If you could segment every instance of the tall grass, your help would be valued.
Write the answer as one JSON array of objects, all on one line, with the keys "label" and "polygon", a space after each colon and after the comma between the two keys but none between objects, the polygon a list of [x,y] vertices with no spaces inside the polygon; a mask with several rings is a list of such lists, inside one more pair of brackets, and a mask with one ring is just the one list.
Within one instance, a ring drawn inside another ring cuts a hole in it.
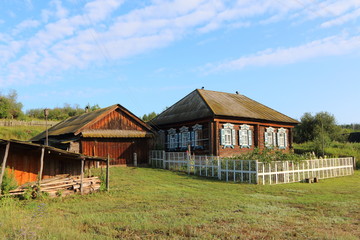
[{"label": "tall grass", "polygon": [[28,140],[42,132],[47,128],[43,126],[0,126],[0,139],[4,139],[8,140],[10,139],[23,140]]},{"label": "tall grass", "polygon": [[[325,155],[329,156],[330,157],[337,157],[352,156],[356,158],[357,169],[360,169],[360,143],[352,143],[346,142],[347,143],[334,142],[336,141],[329,143],[329,146],[325,147],[324,150]],[[294,148],[296,152],[300,152],[302,153],[307,152],[311,152],[315,151],[316,147],[314,142],[305,142],[307,143],[299,144],[294,144]]]}]

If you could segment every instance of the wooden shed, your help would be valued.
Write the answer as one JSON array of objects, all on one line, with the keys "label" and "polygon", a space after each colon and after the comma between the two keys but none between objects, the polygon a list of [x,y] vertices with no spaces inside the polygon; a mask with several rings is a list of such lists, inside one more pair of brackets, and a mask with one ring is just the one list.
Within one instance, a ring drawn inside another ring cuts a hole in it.
[{"label": "wooden shed", "polygon": [[[106,162],[105,158],[87,156],[80,154],[66,151],[52,147],[14,140],[0,140],[0,160],[2,172],[3,175],[5,168],[10,169],[13,173],[18,184],[20,185],[27,182],[33,182],[38,180],[40,173],[41,179],[46,179],[60,175],[66,174],[75,176],[81,174],[82,166],[82,161],[87,162]],[[0,180],[1,182],[2,176],[1,176]]]},{"label": "wooden shed", "polygon": [[198,154],[202,154],[226,157],[227,156],[232,156],[254,150],[255,148],[288,151],[292,146],[292,130],[298,123],[298,121],[243,95],[201,89],[197,89],[192,92],[161,113],[156,118],[152,120],[153,127],[158,129],[158,145],[162,144],[164,149],[168,151],[186,151],[190,145],[192,151]]},{"label": "wooden shed", "polygon": [[[110,165],[134,165],[136,160],[136,164],[147,164],[149,151],[152,145],[154,134],[151,127],[122,106],[118,104],[112,106],[69,118],[48,129],[48,137],[49,145],[62,149],[91,156],[110,157]],[[33,138],[32,141],[38,143],[45,143],[46,139],[46,130]]]}]

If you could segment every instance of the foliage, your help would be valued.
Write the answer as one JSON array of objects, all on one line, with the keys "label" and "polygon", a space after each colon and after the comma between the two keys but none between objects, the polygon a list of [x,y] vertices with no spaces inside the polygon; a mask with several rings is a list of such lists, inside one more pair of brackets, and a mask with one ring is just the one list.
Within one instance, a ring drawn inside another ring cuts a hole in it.
[{"label": "foliage", "polygon": [[23,116],[22,107],[23,107],[22,103],[18,102],[17,99],[18,96],[16,91],[15,90],[11,90],[7,95],[4,95],[0,94],[0,118],[18,119],[22,117]]},{"label": "foliage", "polygon": [[256,160],[261,162],[282,161],[296,161],[305,160],[310,158],[310,154],[308,153],[304,154],[300,154],[288,153],[281,151],[275,151],[268,149],[260,150],[257,148],[255,148],[254,151],[242,154],[229,158],[230,159],[252,160]]},{"label": "foliage", "polygon": [[[76,116],[85,113],[85,109],[76,104],[76,105],[72,106],[68,104],[64,104],[64,106],[62,107],[56,107],[52,109],[49,109],[49,113],[48,118],[50,120],[64,120],[70,117]],[[41,119],[45,119],[44,113],[44,109],[38,108],[34,109],[31,109],[26,112],[26,115],[31,118]],[[94,111],[100,108],[98,104],[91,106],[89,104],[86,106],[89,110],[90,111]]]},{"label": "foliage", "polygon": [[[3,180],[1,185],[1,189],[2,193],[8,193],[9,191],[14,189],[17,188],[17,182],[14,175],[10,170],[11,169],[6,168],[4,174]],[[0,170],[1,172],[1,167]]]},{"label": "foliage", "polygon": [[345,141],[347,138],[346,132],[341,127],[336,125],[336,121],[335,117],[331,114],[327,112],[320,112],[314,115],[309,113],[305,113],[301,118],[301,123],[295,127],[294,132],[294,142],[298,143],[302,143],[308,141],[314,141],[321,145],[325,144],[329,144],[329,142],[334,140],[339,141]]},{"label": "foliage", "polygon": [[355,131],[359,131],[360,129],[360,125],[358,122],[357,124],[353,123],[354,124],[344,124],[339,126],[342,127],[344,129],[348,129],[351,131],[349,132]]},{"label": "foliage", "polygon": [[358,222],[359,216],[360,182],[360,172],[356,171],[353,176],[322,180],[314,185],[301,183],[274,185],[234,184],[152,168],[111,167],[111,191],[81,196],[71,196],[64,198],[19,201],[15,199],[0,199],[0,239],[197,239],[231,239],[235,238],[248,239],[358,239],[360,235]]},{"label": "foliage", "polygon": [[21,140],[28,140],[44,131],[45,130],[45,126],[15,126],[17,127],[9,126],[0,126],[0,139],[4,139],[8,140],[12,139]]},{"label": "foliage", "polygon": [[146,122],[150,121],[155,118],[158,114],[153,111],[154,112],[152,112],[148,114],[144,114],[142,118],[142,120]]},{"label": "foliage", "polygon": [[[329,157],[345,157],[352,156],[356,158],[357,169],[360,169],[360,143],[353,143],[345,142],[345,143],[333,141],[328,145],[324,148],[324,154]],[[295,152],[302,153],[311,152],[315,152],[318,156],[322,154],[322,150],[319,150],[316,145],[318,144],[313,141],[309,141],[301,144],[294,144],[294,146]]]}]

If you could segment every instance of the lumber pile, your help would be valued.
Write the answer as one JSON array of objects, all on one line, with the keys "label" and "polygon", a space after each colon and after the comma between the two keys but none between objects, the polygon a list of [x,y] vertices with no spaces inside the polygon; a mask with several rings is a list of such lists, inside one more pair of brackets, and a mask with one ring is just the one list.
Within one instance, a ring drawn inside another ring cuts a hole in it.
[{"label": "lumber pile", "polygon": [[[82,178],[82,185],[81,182],[81,176],[75,176],[72,177],[68,176],[57,176],[57,177],[46,179],[41,181],[40,186],[35,182],[27,183],[21,186],[16,189],[9,192],[9,195],[22,195],[26,192],[30,192],[33,198],[36,198],[39,193],[47,193],[49,197],[54,197],[65,196],[73,194],[78,193],[86,194],[98,191],[100,190],[101,180],[97,177]],[[82,186],[82,192],[81,189],[81,184]]]}]

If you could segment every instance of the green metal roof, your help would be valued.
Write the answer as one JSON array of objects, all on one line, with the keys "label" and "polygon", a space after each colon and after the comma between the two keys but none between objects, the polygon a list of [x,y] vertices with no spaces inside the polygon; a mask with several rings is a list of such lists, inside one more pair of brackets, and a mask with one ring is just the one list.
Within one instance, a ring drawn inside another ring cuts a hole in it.
[{"label": "green metal roof", "polygon": [[247,119],[262,120],[285,123],[297,124],[298,121],[287,116],[258,102],[255,101],[241,94],[235,94],[213,91],[200,89],[196,89],[156,117],[152,122],[155,125],[162,125],[188,121],[209,117],[233,117],[241,119]]}]

